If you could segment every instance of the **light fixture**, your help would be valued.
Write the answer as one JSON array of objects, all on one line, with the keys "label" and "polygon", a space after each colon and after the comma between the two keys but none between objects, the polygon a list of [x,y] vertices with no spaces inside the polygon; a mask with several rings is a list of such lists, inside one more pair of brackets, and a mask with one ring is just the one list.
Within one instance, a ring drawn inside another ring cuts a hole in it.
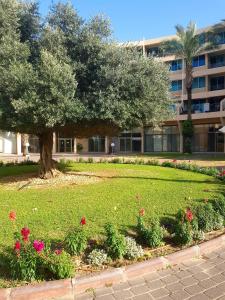
[{"label": "light fixture", "polygon": [[219,129],[219,133],[220,132],[225,134],[225,126],[223,126],[223,127]]}]

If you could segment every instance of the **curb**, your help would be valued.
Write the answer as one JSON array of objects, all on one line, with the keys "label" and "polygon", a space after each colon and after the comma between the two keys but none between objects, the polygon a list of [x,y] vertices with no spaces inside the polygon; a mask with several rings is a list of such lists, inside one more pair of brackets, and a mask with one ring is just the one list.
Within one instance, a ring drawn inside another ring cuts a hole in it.
[{"label": "curb", "polygon": [[225,234],[209,241],[175,252],[164,257],[163,256],[146,261],[134,264],[124,267],[102,272],[97,275],[61,280],[52,281],[32,286],[31,285],[15,288],[0,289],[0,300],[48,300],[61,297],[71,300],[74,299],[74,296],[83,293],[89,289],[94,289],[99,288],[133,279],[140,276],[171,266],[175,265],[193,258],[197,258],[213,251],[225,245]]}]

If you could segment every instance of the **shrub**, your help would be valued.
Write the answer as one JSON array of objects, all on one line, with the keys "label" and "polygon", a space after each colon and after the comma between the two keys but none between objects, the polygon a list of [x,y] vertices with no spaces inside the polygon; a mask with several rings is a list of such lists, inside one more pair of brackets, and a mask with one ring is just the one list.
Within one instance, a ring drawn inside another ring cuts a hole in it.
[{"label": "shrub", "polygon": [[83,145],[79,143],[78,143],[76,147],[77,147],[77,151],[78,153],[82,152],[83,148]]},{"label": "shrub", "polygon": [[94,249],[88,256],[88,263],[95,266],[101,266],[107,262],[108,260],[107,253],[103,250]]},{"label": "shrub", "polygon": [[221,195],[218,195],[217,198],[212,201],[212,204],[215,211],[225,218],[225,197]]},{"label": "shrub", "polygon": [[[10,261],[10,267],[12,274],[13,279],[18,279],[26,281],[31,281],[39,279],[38,273],[37,270],[37,263],[38,257],[34,250],[31,243],[28,244],[24,245],[24,244],[20,246],[20,249],[15,249],[12,254]],[[19,245],[20,241],[16,241],[17,245]]]},{"label": "shrub", "polygon": [[129,237],[127,237],[125,238],[126,244],[125,257],[129,259],[135,259],[139,258],[144,255],[144,252],[141,246],[139,244],[138,246],[136,242],[133,238]]},{"label": "shrub", "polygon": [[43,262],[44,266],[50,274],[51,277],[57,279],[62,279],[72,277],[74,273],[74,265],[69,254],[64,251],[59,250],[55,250],[55,252],[48,253],[47,257],[45,258]]},{"label": "shrub", "polygon": [[196,217],[197,217],[199,230],[201,230],[205,232],[208,232],[213,230],[222,228],[223,224],[223,219],[220,214],[215,211],[211,203],[206,203],[208,204],[200,205],[198,206],[195,211]]},{"label": "shrub", "polygon": [[94,161],[95,160],[91,157],[90,156],[87,160],[88,163],[93,163]]},{"label": "shrub", "polygon": [[178,222],[175,227],[175,233],[174,231],[175,237],[176,244],[177,243],[183,245],[190,244],[192,242],[193,238],[193,233],[191,225],[187,222]]},{"label": "shrub", "polygon": [[126,244],[124,236],[119,233],[115,226],[109,223],[105,225],[106,239],[105,243],[108,255],[113,259],[122,259],[125,254],[126,248]]},{"label": "shrub", "polygon": [[146,227],[143,221],[143,216],[139,216],[138,219],[137,230],[140,241],[144,244],[150,247],[154,248],[158,247],[163,244],[163,240],[164,234],[163,229],[160,225],[159,219],[157,218],[153,218],[150,223],[148,227]]},{"label": "shrub", "polygon": [[85,229],[84,231],[83,227],[79,227],[81,228],[76,228],[68,232],[68,233],[65,238],[64,243],[66,251],[72,255],[79,255],[83,252],[84,252],[87,247],[87,239]]}]

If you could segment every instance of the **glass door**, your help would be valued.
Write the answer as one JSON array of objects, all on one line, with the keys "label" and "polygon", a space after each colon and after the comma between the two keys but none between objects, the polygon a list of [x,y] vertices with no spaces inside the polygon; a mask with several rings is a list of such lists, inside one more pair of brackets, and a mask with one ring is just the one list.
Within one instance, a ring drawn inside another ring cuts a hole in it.
[{"label": "glass door", "polygon": [[73,152],[73,139],[69,138],[68,139],[66,138],[59,138],[59,141],[58,146],[59,152],[69,153]]}]

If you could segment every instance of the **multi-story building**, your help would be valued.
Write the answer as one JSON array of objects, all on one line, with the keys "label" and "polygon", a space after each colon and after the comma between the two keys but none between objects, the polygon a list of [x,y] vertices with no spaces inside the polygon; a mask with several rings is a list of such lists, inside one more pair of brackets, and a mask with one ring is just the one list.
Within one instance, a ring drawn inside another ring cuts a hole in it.
[{"label": "multi-story building", "polygon": [[[168,55],[161,55],[160,44],[166,40],[173,39],[177,36],[167,36],[167,37],[128,43],[125,46],[138,47],[148,59],[150,55],[162,60],[167,64],[170,71],[171,91],[171,95],[175,100],[174,109],[176,113],[176,117],[165,122],[162,127],[158,128],[147,127],[134,129],[126,132],[122,132],[119,136],[114,138],[102,137],[93,137],[89,139],[77,139],[74,137],[66,137],[56,133],[54,135],[54,142],[53,153],[76,153],[78,149],[82,149],[82,153],[106,153],[110,152],[110,145],[113,140],[115,147],[115,152],[127,153],[136,152],[182,152],[183,148],[182,133],[181,127],[183,121],[187,119],[187,96],[184,83],[185,78],[184,61],[172,54]],[[192,104],[192,116],[194,127],[193,148],[193,152],[225,152],[225,141],[224,134],[218,130],[225,125],[225,26],[222,24],[218,26],[217,40],[218,46],[214,50],[206,51],[200,55],[193,58],[193,78],[192,95],[193,99]],[[0,134],[0,152],[21,154],[21,137],[19,134],[5,133]],[[30,135],[29,140],[31,152],[38,152],[38,142],[36,137]],[[200,41],[204,42],[211,27],[197,31]]]}]

